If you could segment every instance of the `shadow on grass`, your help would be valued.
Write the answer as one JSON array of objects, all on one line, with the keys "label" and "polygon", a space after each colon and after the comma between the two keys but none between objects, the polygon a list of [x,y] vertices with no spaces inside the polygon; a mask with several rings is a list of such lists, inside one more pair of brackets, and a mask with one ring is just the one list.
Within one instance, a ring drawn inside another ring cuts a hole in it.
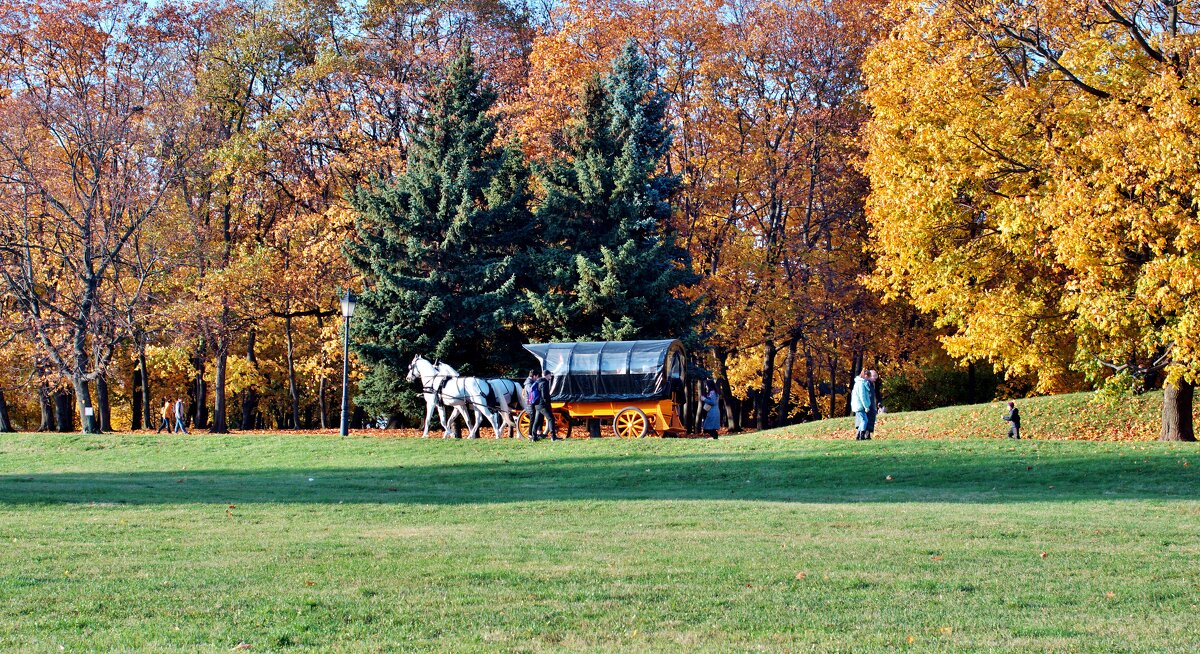
[{"label": "shadow on grass", "polygon": [[746,500],[824,503],[861,502],[1028,502],[1126,499],[1194,500],[1200,497],[1200,475],[1195,467],[1185,467],[1177,454],[1157,453],[1134,457],[1096,456],[1060,456],[1040,462],[1023,453],[974,455],[952,452],[885,456],[776,453],[720,453],[680,456],[614,456],[389,467],[218,469],[175,472],[166,471],[0,474],[0,504],[112,503],[117,504],[218,503],[373,503],[482,504],[527,501],[609,500]]}]

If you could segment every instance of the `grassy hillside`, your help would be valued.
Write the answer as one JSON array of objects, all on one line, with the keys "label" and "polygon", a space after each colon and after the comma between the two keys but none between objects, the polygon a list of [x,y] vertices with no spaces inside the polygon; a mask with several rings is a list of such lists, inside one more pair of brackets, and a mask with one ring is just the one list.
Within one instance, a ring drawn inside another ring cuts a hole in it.
[{"label": "grassy hillside", "polygon": [[[1049,440],[1145,441],[1158,439],[1162,392],[1154,392],[1105,403],[1092,392],[1031,398],[1017,401],[1022,417],[1022,437]],[[879,415],[875,438],[927,438],[931,439],[1004,438],[1009,426],[1001,419],[1007,407],[1003,401],[985,404],[951,407],[933,410]],[[781,438],[854,438],[852,418],[838,418],[797,425],[769,432],[770,436]]]},{"label": "grassy hillside", "polygon": [[314,436],[1,435],[0,453],[0,652],[771,652],[1188,653],[1200,649],[1195,623],[1200,532],[1200,460],[1193,444],[886,440],[871,443],[783,440],[752,434],[712,440],[457,441]]}]

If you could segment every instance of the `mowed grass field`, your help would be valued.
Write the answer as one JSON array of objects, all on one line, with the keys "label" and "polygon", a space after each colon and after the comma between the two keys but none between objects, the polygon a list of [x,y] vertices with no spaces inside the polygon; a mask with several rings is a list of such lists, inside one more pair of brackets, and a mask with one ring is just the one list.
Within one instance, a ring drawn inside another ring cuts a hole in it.
[{"label": "mowed grass field", "polygon": [[[1162,391],[1156,391],[1134,396],[1116,397],[1104,402],[1093,393],[1080,393],[1028,398],[1017,401],[1022,419],[1022,437],[1044,440],[1150,441],[1159,439],[1161,426]],[[1005,437],[1009,427],[1001,417],[1007,409],[1006,402],[996,401],[991,403],[948,407],[926,411],[904,412],[878,415],[877,433],[879,437],[949,439]],[[775,431],[774,435],[785,438],[853,438],[854,428],[852,418],[838,418],[795,425]],[[1195,416],[1199,425],[1200,416]]]},{"label": "mowed grass field", "polygon": [[4,652],[1069,652],[1200,652],[1200,449],[1194,444],[949,440],[789,440],[767,433],[710,440],[457,441],[316,436],[3,435],[0,442],[0,649]]}]

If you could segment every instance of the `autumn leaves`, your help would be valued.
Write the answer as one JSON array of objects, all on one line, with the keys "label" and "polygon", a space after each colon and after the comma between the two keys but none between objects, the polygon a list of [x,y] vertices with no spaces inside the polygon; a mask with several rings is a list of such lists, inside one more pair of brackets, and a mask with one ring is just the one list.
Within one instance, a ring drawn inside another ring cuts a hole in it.
[{"label": "autumn leaves", "polygon": [[1186,34],[1196,18],[1194,6],[1168,11],[1133,3],[1077,2],[1055,5],[998,1],[975,5],[896,3],[890,11],[897,28],[873,49],[866,63],[867,98],[874,114],[867,132],[872,247],[878,262],[874,286],[935,314],[950,331],[944,342],[953,356],[989,360],[1012,373],[1035,375],[1042,391],[1078,387],[1082,377],[1150,389],[1166,378],[1163,439],[1191,440],[1191,386],[1200,370],[1196,284],[1200,270],[1195,163],[1198,159],[1194,39]]}]

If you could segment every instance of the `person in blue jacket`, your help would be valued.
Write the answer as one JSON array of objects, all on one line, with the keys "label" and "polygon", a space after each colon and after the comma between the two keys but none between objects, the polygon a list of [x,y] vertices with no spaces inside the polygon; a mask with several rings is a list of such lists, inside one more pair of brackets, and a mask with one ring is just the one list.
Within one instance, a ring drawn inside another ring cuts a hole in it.
[{"label": "person in blue jacket", "polygon": [[869,372],[864,369],[859,376],[855,377],[854,384],[851,394],[851,410],[855,415],[856,440],[867,440],[868,414],[874,409],[874,392],[868,376]]}]

